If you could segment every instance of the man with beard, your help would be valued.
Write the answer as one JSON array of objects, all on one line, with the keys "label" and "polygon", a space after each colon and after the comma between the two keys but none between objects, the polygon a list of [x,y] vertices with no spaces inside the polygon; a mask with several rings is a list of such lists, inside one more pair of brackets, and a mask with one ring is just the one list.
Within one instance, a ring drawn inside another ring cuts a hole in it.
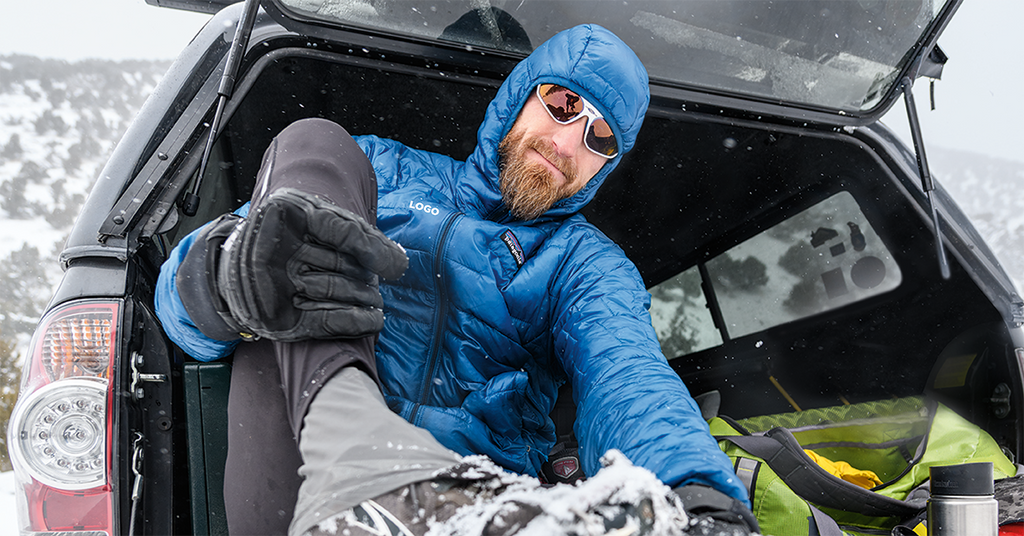
[{"label": "man with beard", "polygon": [[704,511],[738,525],[756,526],[744,504],[748,498],[682,382],[662,355],[647,310],[649,297],[640,276],[621,250],[578,213],[635,141],[649,101],[646,69],[625,43],[603,28],[587,25],[561,31],[514,68],[488,107],[475,150],[465,163],[373,136],[350,137],[339,125],[319,118],[295,122],[277,136],[265,154],[251,204],[196,231],[177,246],[162,269],[157,291],[157,312],[170,338],[195,358],[208,361],[234,353],[229,402],[229,448],[224,490],[231,533],[279,532],[290,523],[294,534],[311,530],[328,515],[343,513],[359,523],[404,524],[417,534],[425,530],[421,513],[440,520],[473,500],[499,476],[462,457],[482,454],[510,472],[536,476],[556,440],[551,414],[560,385],[569,383],[577,408],[575,423],[583,471],[594,476],[605,454],[614,449],[670,486],[701,490]]}]

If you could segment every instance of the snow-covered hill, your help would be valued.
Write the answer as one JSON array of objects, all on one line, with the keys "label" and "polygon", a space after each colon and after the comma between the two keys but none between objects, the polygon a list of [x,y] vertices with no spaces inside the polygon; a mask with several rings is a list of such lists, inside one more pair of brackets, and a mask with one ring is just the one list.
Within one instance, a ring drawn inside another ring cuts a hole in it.
[{"label": "snow-covered hill", "polygon": [[1020,292],[1024,287],[1024,162],[995,158],[969,152],[938,147],[929,149],[930,166],[936,179],[946,188],[973,222],[975,226],[1004,266]]},{"label": "snow-covered hill", "polygon": [[88,60],[74,63],[15,55],[0,57],[0,336],[18,339],[22,346],[60,274],[56,256],[95,179],[116,142],[168,67],[170,62]]},{"label": "snow-covered hill", "polygon": [[14,473],[10,471],[5,472],[0,472],[0,536],[17,536],[18,534],[16,519],[16,499],[14,493]]}]

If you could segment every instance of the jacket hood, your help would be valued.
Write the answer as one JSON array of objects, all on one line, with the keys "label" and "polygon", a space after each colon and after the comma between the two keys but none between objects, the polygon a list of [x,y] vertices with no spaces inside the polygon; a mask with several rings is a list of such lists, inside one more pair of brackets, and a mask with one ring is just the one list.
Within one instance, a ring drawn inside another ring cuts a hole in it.
[{"label": "jacket hood", "polygon": [[563,30],[541,45],[514,68],[489,105],[484,120],[479,129],[477,147],[467,160],[464,170],[454,187],[461,209],[487,217],[504,208],[499,186],[498,145],[511,128],[522,107],[537,85],[543,83],[554,83],[576,91],[600,110],[609,123],[619,143],[619,155],[607,162],[594,178],[578,193],[557,203],[546,213],[546,217],[567,215],[579,211],[595,196],[598,189],[626,152],[632,148],[641,125],[650,99],[647,72],[640,60],[628,46],[610,31],[597,25],[589,24]]}]

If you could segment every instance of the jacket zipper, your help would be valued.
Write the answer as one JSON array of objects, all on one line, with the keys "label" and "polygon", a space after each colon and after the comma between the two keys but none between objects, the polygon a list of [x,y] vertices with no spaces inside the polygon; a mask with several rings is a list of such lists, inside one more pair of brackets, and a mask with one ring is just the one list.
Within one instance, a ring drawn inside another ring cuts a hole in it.
[{"label": "jacket zipper", "polygon": [[454,224],[462,215],[462,213],[454,213],[444,222],[434,255],[433,266],[435,294],[437,298],[437,306],[435,314],[434,329],[431,345],[429,349],[427,365],[421,386],[421,394],[419,402],[413,409],[408,420],[415,425],[420,407],[426,404],[431,392],[432,379],[435,375],[438,364],[442,337],[444,330],[444,320],[447,314],[448,301],[446,295],[443,291],[444,286],[442,277],[443,255]]}]

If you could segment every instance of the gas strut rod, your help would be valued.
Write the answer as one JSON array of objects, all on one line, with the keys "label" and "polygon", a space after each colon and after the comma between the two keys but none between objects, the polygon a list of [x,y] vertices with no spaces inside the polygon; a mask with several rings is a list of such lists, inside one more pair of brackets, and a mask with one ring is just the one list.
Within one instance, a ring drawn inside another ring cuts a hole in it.
[{"label": "gas strut rod", "polygon": [[200,165],[199,172],[193,184],[191,191],[186,192],[182,201],[182,209],[184,214],[191,217],[196,214],[200,201],[199,192],[221,121],[226,102],[232,95],[236,77],[254,24],[259,5],[259,0],[245,0],[242,14],[238,21],[219,86],[215,113],[209,128],[209,134]]},{"label": "gas strut rod", "polygon": [[905,77],[901,83],[912,136],[915,149],[917,163],[923,189],[929,204],[936,241],[936,249],[942,279],[950,279],[950,270],[945,251],[941,234],[938,213],[933,193],[934,189],[934,183],[930,174],[914,98],[912,90],[913,84],[911,77]]}]

